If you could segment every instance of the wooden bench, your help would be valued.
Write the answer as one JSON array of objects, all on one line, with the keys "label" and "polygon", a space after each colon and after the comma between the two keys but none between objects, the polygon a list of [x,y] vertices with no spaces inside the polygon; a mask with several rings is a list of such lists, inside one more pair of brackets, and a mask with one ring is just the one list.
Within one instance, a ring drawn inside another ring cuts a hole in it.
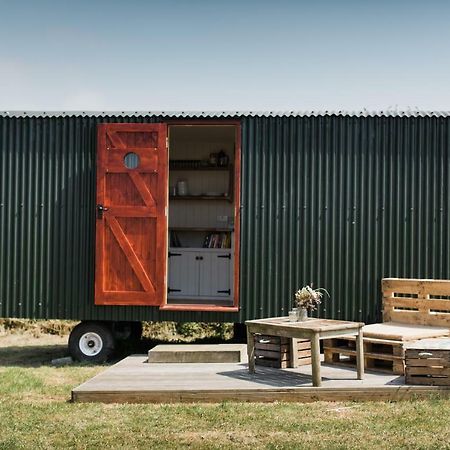
[{"label": "wooden bench", "polygon": [[[405,371],[405,344],[422,339],[450,336],[450,280],[403,279],[391,278],[382,279],[383,305],[383,323],[367,325],[363,327],[365,367],[369,369],[387,369],[395,374],[403,375]],[[346,357],[346,363],[355,361],[356,351],[354,338],[346,336],[324,340],[324,355],[326,363],[336,363],[345,361],[340,357]]]}]

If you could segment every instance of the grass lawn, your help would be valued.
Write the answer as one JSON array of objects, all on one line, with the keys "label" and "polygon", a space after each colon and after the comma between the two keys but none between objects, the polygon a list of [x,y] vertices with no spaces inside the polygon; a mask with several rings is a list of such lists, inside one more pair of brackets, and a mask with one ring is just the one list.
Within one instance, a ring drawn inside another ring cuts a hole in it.
[{"label": "grass lawn", "polygon": [[230,403],[212,404],[135,405],[73,404],[69,402],[71,389],[104,369],[104,366],[88,366],[78,365],[56,368],[48,364],[51,359],[65,355],[67,337],[36,333],[3,331],[0,335],[0,449],[31,448],[77,448],[81,449],[108,448],[253,448],[421,448],[450,448],[450,400],[408,401],[393,403],[366,403],[262,404]]}]

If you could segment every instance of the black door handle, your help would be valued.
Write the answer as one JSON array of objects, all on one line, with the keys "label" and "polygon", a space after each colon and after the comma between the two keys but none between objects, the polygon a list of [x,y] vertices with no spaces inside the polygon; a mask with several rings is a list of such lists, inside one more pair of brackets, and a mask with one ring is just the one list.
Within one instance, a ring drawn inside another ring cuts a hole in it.
[{"label": "black door handle", "polygon": [[109,208],[105,207],[101,204],[97,204],[97,215],[98,219],[102,219],[103,217],[103,213],[104,211],[108,211]]}]

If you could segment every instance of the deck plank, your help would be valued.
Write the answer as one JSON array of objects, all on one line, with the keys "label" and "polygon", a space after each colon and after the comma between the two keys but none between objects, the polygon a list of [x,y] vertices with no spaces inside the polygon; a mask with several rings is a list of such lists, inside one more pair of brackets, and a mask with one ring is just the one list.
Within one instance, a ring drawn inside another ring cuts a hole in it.
[{"label": "deck plank", "polygon": [[363,400],[397,400],[415,397],[425,397],[438,394],[445,397],[450,397],[450,388],[404,385],[404,378],[390,374],[366,373],[364,380],[356,380],[356,369],[322,364],[322,388],[312,388],[311,366],[303,366],[293,369],[280,369],[258,366],[255,374],[250,374],[246,363],[191,363],[149,364],[145,355],[135,355],[126,358],[72,390],[72,401],[83,402],[128,403],[216,402],[226,401],[253,401],[257,402],[288,401],[308,402],[319,400],[332,401]]}]

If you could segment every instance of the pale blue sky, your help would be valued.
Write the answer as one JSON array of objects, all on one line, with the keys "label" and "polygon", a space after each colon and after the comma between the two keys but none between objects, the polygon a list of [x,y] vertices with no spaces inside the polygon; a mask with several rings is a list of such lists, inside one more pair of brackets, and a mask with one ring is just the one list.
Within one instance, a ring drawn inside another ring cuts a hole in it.
[{"label": "pale blue sky", "polygon": [[0,110],[255,110],[400,109],[450,110],[450,2],[441,0],[307,1],[240,1],[168,0],[164,1],[122,0],[20,1],[0,0]]}]

